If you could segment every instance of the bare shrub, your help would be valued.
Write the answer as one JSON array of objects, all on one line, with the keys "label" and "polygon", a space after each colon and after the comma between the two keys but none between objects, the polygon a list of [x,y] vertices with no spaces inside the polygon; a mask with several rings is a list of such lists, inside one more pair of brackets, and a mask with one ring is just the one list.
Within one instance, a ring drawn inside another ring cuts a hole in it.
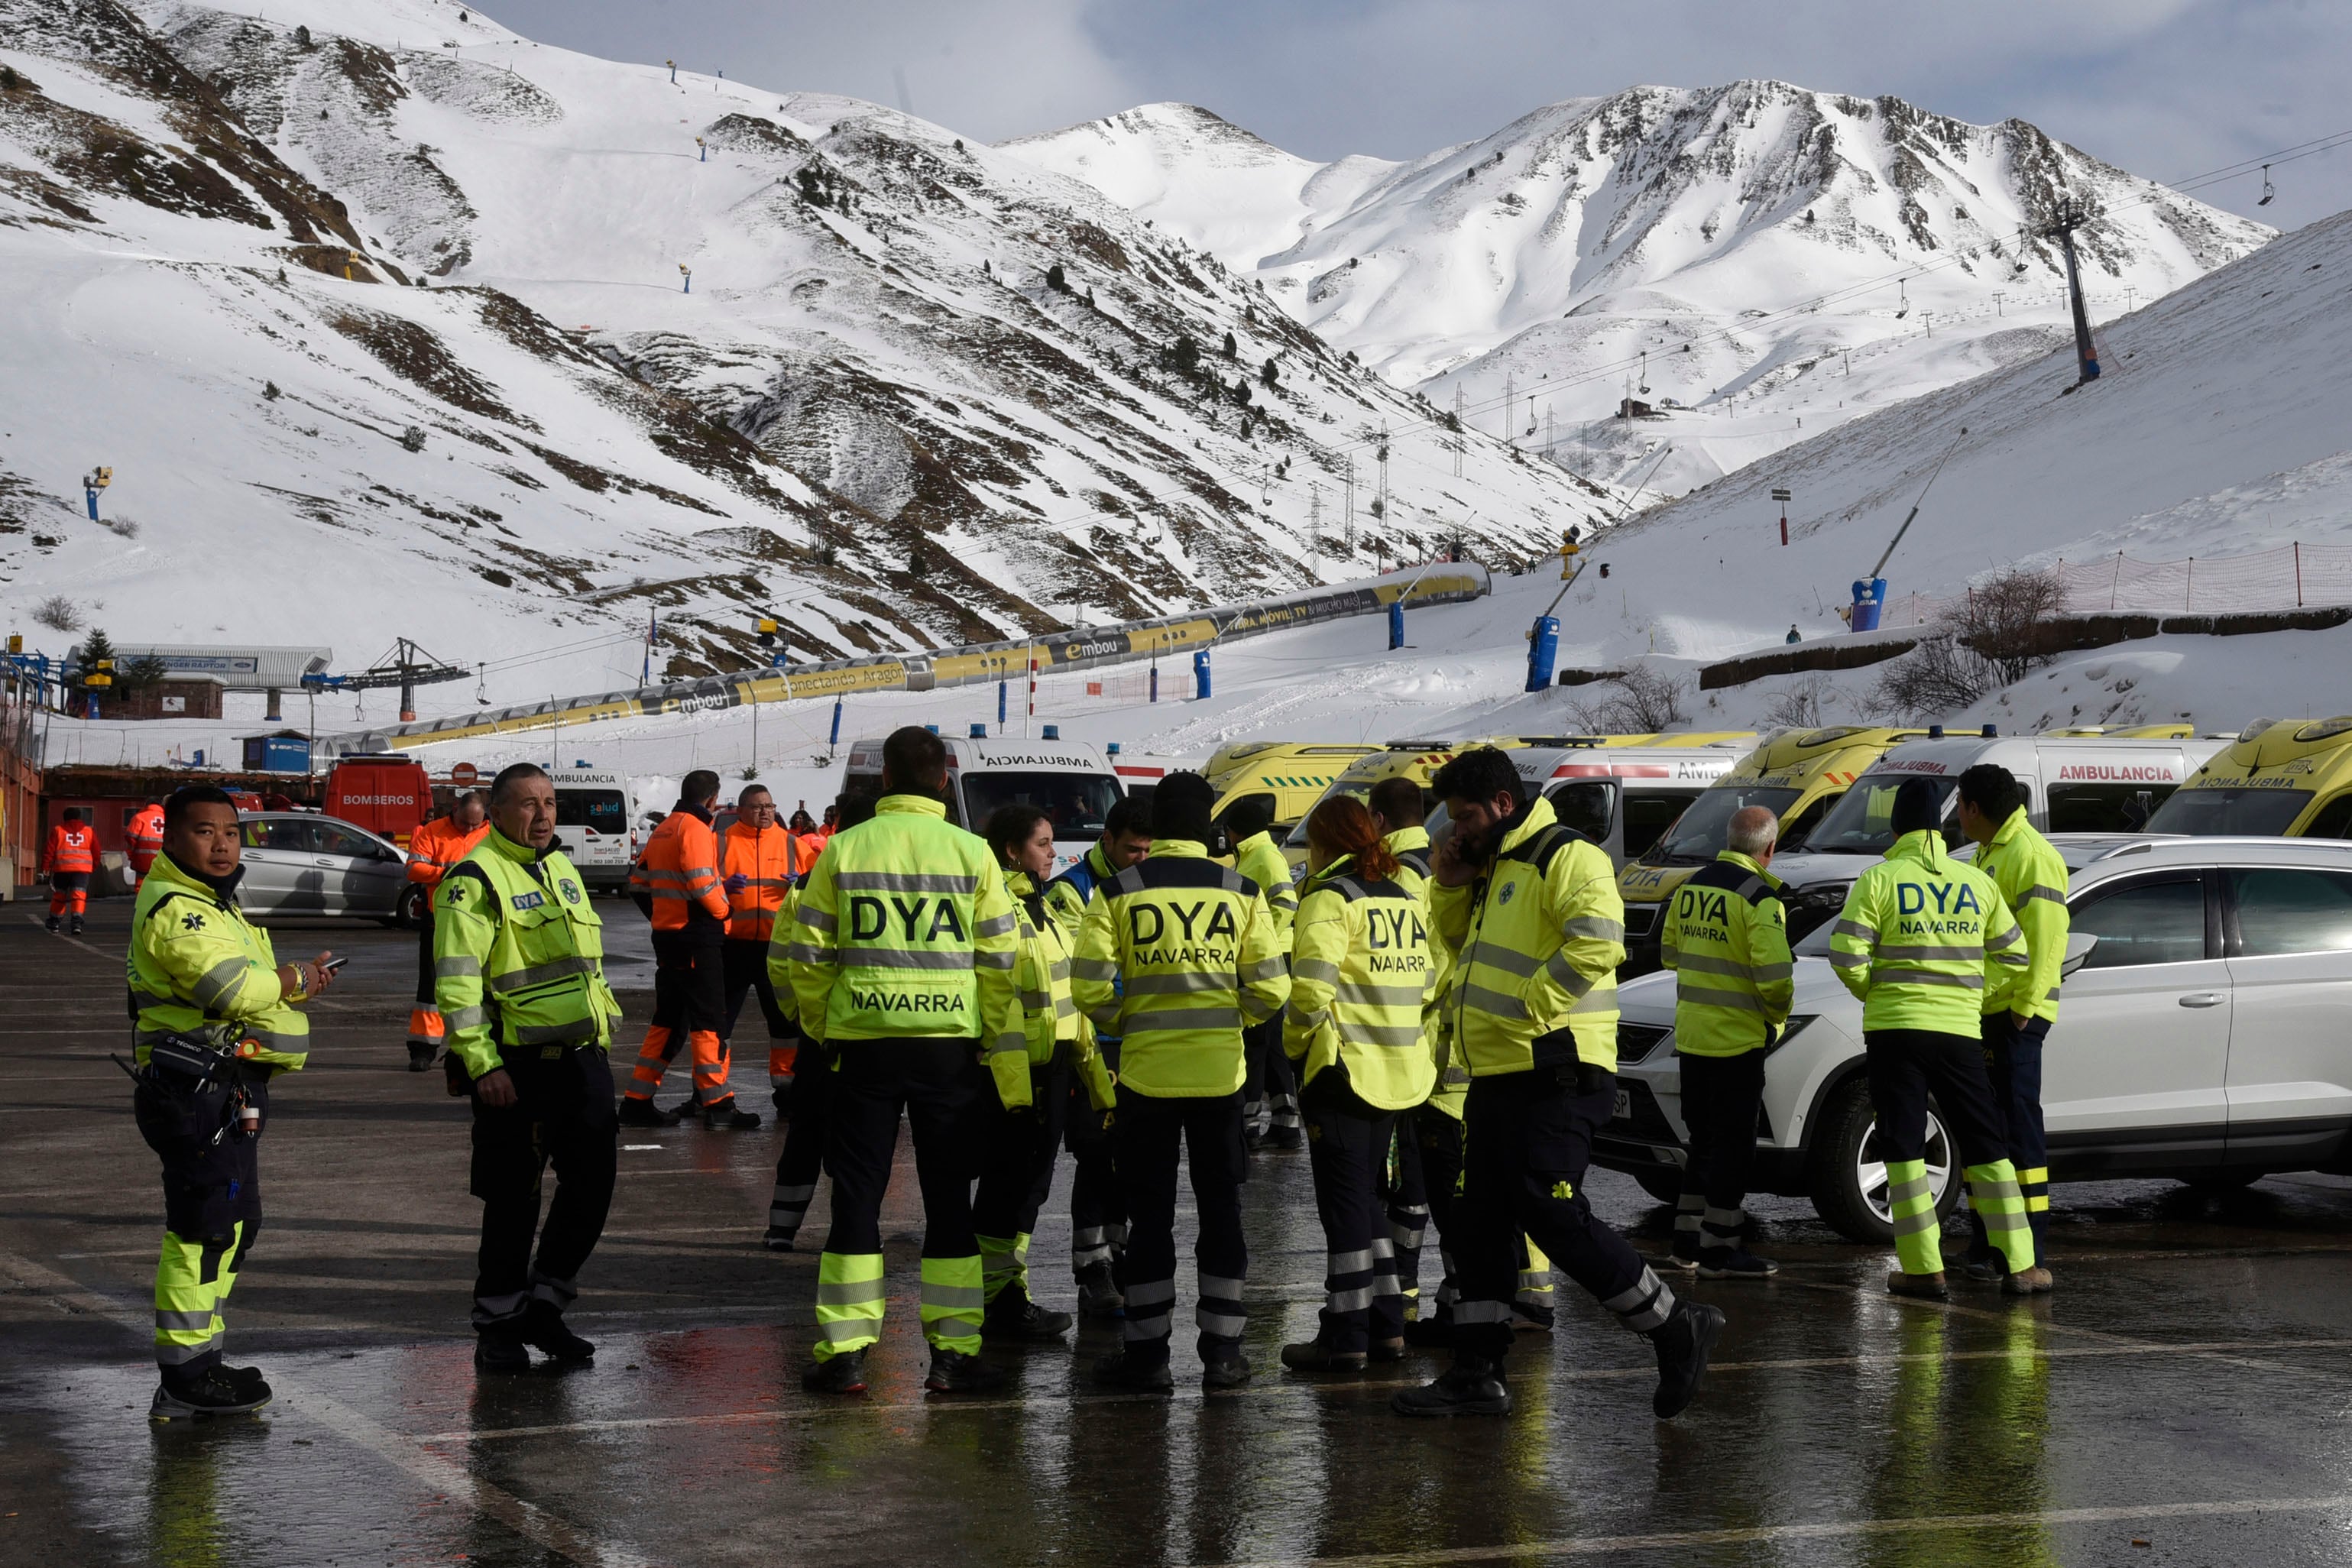
[{"label": "bare shrub", "polygon": [[136,519],[129,516],[117,514],[100,519],[100,526],[120,536],[127,539],[138,537],[142,525]]},{"label": "bare shrub", "polygon": [[41,601],[32,611],[33,619],[38,624],[61,633],[70,633],[79,630],[85,623],[81,611],[68,597],[59,595]]},{"label": "bare shrub", "polygon": [[1917,648],[1886,666],[1871,696],[1874,710],[1913,721],[1937,719],[1971,706],[1997,689],[2054,660],[2056,652],[2053,624],[2063,609],[2063,587],[2055,571],[2010,567],[1978,585],[1943,610]]},{"label": "bare shrub", "polygon": [[1649,733],[1667,730],[1688,719],[1684,703],[1690,689],[1687,680],[1639,666],[1609,679],[1592,699],[1570,706],[1579,724],[1591,732],[1607,734]]},{"label": "bare shrub", "polygon": [[1824,705],[1837,694],[1826,678],[1816,673],[1790,685],[1777,695],[1764,711],[1761,721],[1766,728],[1816,729],[1822,726]]}]

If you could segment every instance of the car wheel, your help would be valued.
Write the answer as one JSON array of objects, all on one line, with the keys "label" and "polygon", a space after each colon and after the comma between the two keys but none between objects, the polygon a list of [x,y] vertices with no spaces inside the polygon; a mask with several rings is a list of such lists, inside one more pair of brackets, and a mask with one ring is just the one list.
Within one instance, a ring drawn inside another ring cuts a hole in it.
[{"label": "car wheel", "polygon": [[[1809,1161],[1811,1194],[1815,1209],[1832,1227],[1849,1239],[1869,1245],[1890,1246],[1894,1238],[1885,1159],[1865,1079],[1856,1078],[1834,1090],[1819,1121]],[[1928,1111],[1926,1156],[1927,1177],[1939,1221],[1956,1208],[1962,1187],[1948,1132],[1932,1103]]]},{"label": "car wheel", "polygon": [[411,883],[406,886],[396,901],[394,918],[387,924],[394,924],[401,929],[416,930],[421,928],[425,920],[427,891],[422,884]]},{"label": "car wheel", "polygon": [[1657,1167],[1632,1173],[1633,1179],[1649,1196],[1661,1203],[1675,1204],[1679,1198],[1682,1179],[1680,1168]]}]

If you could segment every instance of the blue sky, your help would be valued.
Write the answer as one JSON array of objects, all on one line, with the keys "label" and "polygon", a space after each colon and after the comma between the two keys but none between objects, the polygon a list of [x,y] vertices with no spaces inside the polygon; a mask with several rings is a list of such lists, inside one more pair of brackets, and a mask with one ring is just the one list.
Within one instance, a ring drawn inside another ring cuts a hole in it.
[{"label": "blue sky", "polygon": [[[1355,152],[1401,159],[1486,134],[1533,106],[1640,83],[1696,86],[1760,76],[1864,96],[1888,93],[1979,123],[2015,116],[2136,173],[2170,182],[2352,127],[2352,4],[2343,0],[1975,0],[1930,7],[1906,0],[1623,0],[1609,5],[1583,0],[493,0],[488,13],[528,37],[617,58],[662,59],[780,89],[824,89],[897,105],[972,135],[996,141],[1167,99],[1198,103],[1291,151],[1319,161]],[[2259,174],[2199,191],[2206,200],[2288,228],[2352,205],[2352,146],[2276,167],[2277,201],[2258,212]]]}]

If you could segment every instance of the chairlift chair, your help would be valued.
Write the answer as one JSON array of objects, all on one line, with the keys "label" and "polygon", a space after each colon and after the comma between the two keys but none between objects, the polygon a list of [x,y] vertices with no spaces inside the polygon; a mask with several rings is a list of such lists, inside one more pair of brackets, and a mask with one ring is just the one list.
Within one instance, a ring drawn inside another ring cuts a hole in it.
[{"label": "chairlift chair", "polygon": [[2264,164],[2263,168],[2263,192],[2256,205],[2260,206],[2267,206],[2275,197],[2275,189],[2269,176],[2270,164]]},{"label": "chairlift chair", "polygon": [[1904,279],[1898,279],[1899,306],[1895,319],[1899,321],[1906,318],[1908,312],[1907,289]]}]

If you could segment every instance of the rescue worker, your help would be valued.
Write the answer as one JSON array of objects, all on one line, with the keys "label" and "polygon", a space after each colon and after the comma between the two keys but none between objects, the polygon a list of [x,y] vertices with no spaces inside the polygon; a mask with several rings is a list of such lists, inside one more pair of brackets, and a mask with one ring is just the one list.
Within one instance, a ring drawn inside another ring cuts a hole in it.
[{"label": "rescue worker", "polygon": [[[546,772],[520,763],[499,773],[488,794],[490,831],[443,878],[435,893],[436,1002],[446,1026],[446,1068],[453,1095],[471,1094],[472,1119],[471,1192],[485,1205],[472,1310],[478,1369],[500,1373],[528,1371],[531,1346],[563,1363],[586,1363],[595,1347],[565,1326],[562,1315],[578,1295],[577,1277],[602,1235],[616,1176],[618,1128],[607,1052],[621,1010],[603,974],[602,924],[580,873],[554,843],[557,794]],[[541,1226],[541,1187],[551,1163],[559,1184]]]},{"label": "rescue worker", "polygon": [[268,935],[246,919],[236,900],[242,872],[238,812],[230,795],[213,785],[190,785],[174,792],[164,806],[164,845],[135,904],[126,968],[135,1027],[133,1119],[162,1163],[166,1228],[155,1273],[155,1352],[161,1377],[149,1414],[158,1421],[239,1414],[266,1405],[271,1392],[259,1371],[224,1363],[224,1308],[253,1246],[261,1219],[257,1141],[266,1127],[268,1081],[278,1072],[300,1069],[308,1056],[308,1023],[296,1006],[325,992],[333,978],[327,952],[308,963],[278,964]]},{"label": "rescue worker", "polygon": [[89,883],[96,866],[97,839],[86,808],[71,807],[65,810],[61,821],[52,828],[46,842],[41,865],[50,889],[49,911],[45,929],[52,934],[59,932],[63,920],[70,916],[70,934],[78,936],[84,932]]},{"label": "rescue worker", "polygon": [[780,993],[767,969],[772,935],[799,877],[814,863],[817,846],[776,825],[779,810],[765,785],[749,784],[739,795],[736,817],[721,841],[719,872],[730,908],[721,962],[723,986],[719,1034],[731,1059],[731,1036],[748,992],[755,995],[767,1027],[769,1076],[772,1101],[780,1114],[785,1110],[793,1086],[798,1037],[788,984]]},{"label": "rescue worker", "polygon": [[419,929],[418,984],[406,1040],[409,1071],[421,1072],[430,1067],[442,1044],[446,1026],[435,1002],[435,942],[431,895],[449,868],[464,859],[489,831],[486,802],[479,792],[467,792],[457,796],[448,814],[419,826],[412,833],[406,867],[407,880],[423,886],[425,896]]},{"label": "rescue worker", "polygon": [[1251,1376],[1241,1349],[1247,1256],[1241,1219],[1240,1187],[1247,1173],[1243,1140],[1244,1027],[1278,1013],[1290,992],[1281,943],[1263,895],[1252,880],[1207,858],[1213,792],[1197,773],[1178,771],[1163,778],[1151,802],[1154,836],[1147,857],[1099,888],[1085,916],[1072,964],[1074,998],[1099,1030],[1123,1041],[1112,1130],[1114,1163],[1131,1227],[1116,1275],[1124,1303],[1123,1349],[1096,1363],[1096,1376],[1115,1385],[1160,1393],[1173,1387],[1169,1363],[1176,1259],[1173,1231],[1180,1150],[1188,1162],[1198,1215],[1198,1346],[1207,1389],[1238,1387]]},{"label": "rescue worker", "polygon": [[1622,1237],[1594,1216],[1582,1188],[1594,1137],[1613,1115],[1617,1017],[1615,971],[1624,955],[1622,904],[1606,852],[1556,820],[1549,801],[1526,799],[1517,770],[1503,751],[1478,746],[1449,760],[1433,782],[1454,824],[1433,865],[1432,915],[1435,937],[1451,950],[1457,974],[1447,1005],[1454,1046],[1473,1078],[1465,1097],[1465,1165],[1453,1215],[1461,1296],[1454,1311],[1455,1365],[1430,1384],[1396,1394],[1392,1407],[1412,1415],[1500,1415],[1511,1408],[1503,1363],[1510,1349],[1517,1232],[1524,1231],[1628,1328],[1652,1339],[1660,1369],[1653,1413],[1669,1418],[1688,1405],[1725,1320],[1717,1309],[1678,1300]]},{"label": "rescue worker", "polygon": [[[1086,1086],[1073,1082],[1065,1114],[1066,1143],[1076,1164],[1071,1187],[1072,1261],[1081,1316],[1114,1320],[1124,1310],[1114,1271],[1128,1237],[1127,1214],[1118,1190],[1108,1132],[1108,1111],[1085,1100]],[[1085,911],[1098,889],[1148,853],[1151,840],[1148,803],[1129,795],[1114,804],[1105,816],[1102,833],[1078,862],[1046,883],[1041,902],[1073,951]],[[1097,1031],[1095,1047],[1108,1072],[1116,1076],[1121,1042]]]},{"label": "rescue worker", "polygon": [[[1963,772],[1957,787],[1957,816],[1963,833],[1980,847],[1972,864],[1998,887],[2024,935],[2029,963],[2021,983],[2006,1003],[1988,997],[1979,1025],[1996,1116],[2006,1131],[2005,1152],[2014,1164],[2033,1244],[2034,1266],[2014,1279],[2021,1293],[2042,1293],[2053,1288],[2047,1263],[2048,1164],[2041,1093],[2043,1048],[2057,1015],[2060,981],[2071,925],[2067,902],[2068,869],[2063,857],[2027,820],[2025,789],[2009,771],[1995,764],[1977,764]],[[1971,1209],[1972,1245],[1963,1270],[1972,1279],[1989,1280],[2003,1274],[2007,1260],[1987,1240],[1983,1217]]]},{"label": "rescue worker", "polygon": [[1673,1243],[1673,1259],[1706,1279],[1762,1279],[1777,1274],[1779,1266],[1751,1254],[1741,1244],[1748,1220],[1744,1210],[1764,1084],[1765,1053],[1779,1039],[1793,1002],[1793,963],[1788,944],[1780,881],[1768,871],[1777,839],[1778,817],[1769,808],[1753,805],[1735,810],[1727,823],[1727,848],[1681,885],[1661,921],[1662,964],[1677,974],[1675,1032],[1682,1108],[1689,1137]]},{"label": "rescue worker", "polygon": [[983,835],[999,862],[1019,914],[1019,963],[1014,974],[1022,1005],[1025,1049],[1016,1052],[1008,1046],[991,1051],[987,1060],[999,1094],[989,1113],[972,1215],[982,1269],[983,1337],[992,1340],[1058,1340],[1075,1322],[1071,1314],[1037,1307],[1028,1289],[1027,1255],[1036,1217],[1048,1195],[1062,1137],[1066,1100],[1076,1079],[1097,1112],[1109,1110],[1113,1101],[1108,1077],[1094,1049],[1092,1027],[1077,1012],[1070,990],[1069,946],[1045,909],[1039,889],[1054,865],[1054,824],[1046,813],[1030,805],[1008,805],[994,812]]},{"label": "rescue worker", "polygon": [[127,861],[134,891],[149,873],[155,858],[162,852],[163,841],[163,808],[161,801],[151,798],[127,820],[125,829]]},{"label": "rescue worker", "polygon": [[[1274,1016],[1245,1033],[1248,1074],[1243,1115],[1250,1148],[1264,1143],[1278,1150],[1298,1150],[1305,1143],[1296,1070],[1283,1048],[1281,1018]],[[1273,808],[1271,795],[1247,798],[1230,810],[1223,825],[1234,846],[1235,871],[1256,885],[1267,906],[1281,952],[1288,955],[1298,899],[1288,864],[1270,832]]]},{"label": "rescue worker", "polygon": [[[1423,1038],[1433,1060],[1433,1089],[1422,1103],[1398,1117],[1393,1179],[1388,1189],[1390,1236],[1403,1306],[1405,1336],[1410,1342],[1427,1345],[1449,1343],[1454,1284],[1451,1255],[1441,1251],[1443,1273],[1432,1313],[1420,1312],[1420,1260],[1429,1226],[1434,1223],[1441,1237],[1450,1235],[1450,1209],[1460,1168],[1462,1101],[1468,1084],[1468,1072],[1445,1047],[1442,1004],[1447,986],[1447,954],[1434,941],[1428,949],[1433,978],[1423,1021]],[[1396,776],[1374,784],[1366,801],[1382,844],[1398,864],[1391,879],[1415,898],[1427,922],[1431,854],[1421,786],[1411,777]]]},{"label": "rescue worker", "polygon": [[1284,1020],[1284,1049],[1299,1067],[1302,1108],[1317,1204],[1327,1241],[1326,1300],[1314,1339],[1283,1348],[1284,1366],[1309,1372],[1360,1372],[1370,1361],[1395,1362],[1404,1353],[1402,1301],[1382,1197],[1398,1115],[1426,1100],[1437,1076],[1423,1030],[1423,1007],[1432,979],[1424,902],[1399,880],[1400,865],[1384,844],[1373,814],[1352,797],[1336,796],[1317,805],[1307,819],[1308,868],[1294,928],[1290,996]]},{"label": "rescue worker", "polygon": [[883,744],[883,792],[872,821],[829,842],[800,894],[786,963],[804,1027],[838,1056],[826,1163],[833,1179],[831,1227],[818,1273],[818,1344],[803,1383],[812,1393],[861,1392],[866,1351],[878,1340],[886,1300],[879,1219],[903,1112],[910,1123],[924,1209],[920,1319],[932,1352],[926,1387],[937,1392],[982,1392],[1002,1384],[1003,1373],[980,1362],[983,1274],[971,1221],[971,1185],[991,1082],[983,1053],[1026,1050],[1015,980],[1019,919],[995,860],[980,839],[947,823],[948,773],[945,743],[927,729],[902,727]]},{"label": "rescue worker", "polygon": [[[686,775],[677,804],[654,830],[630,875],[631,894],[651,919],[656,968],[656,1006],[619,1110],[622,1125],[639,1127],[672,1126],[685,1115],[698,1112],[709,1130],[748,1130],[761,1125],[759,1114],[739,1110],[730,1081],[730,1054],[722,1034],[725,1019],[724,943],[732,910],[719,875],[719,847],[711,826],[720,783],[717,773],[700,769]],[[653,1098],[682,1038],[692,1061],[693,1094],[677,1109],[656,1107]]]},{"label": "rescue worker", "polygon": [[1941,803],[1931,782],[1915,777],[1897,785],[1890,808],[1895,840],[1883,859],[1858,877],[1832,929],[1830,961],[1842,982],[1863,1002],[1866,1068],[1886,1174],[1899,1268],[1887,1279],[1891,1294],[1941,1300],[1948,1297],[1939,1241],[1940,1222],[1924,1163],[1927,1100],[1931,1092],[1963,1158],[1971,1200],[2009,1267],[2008,1291],[2031,1294],[2036,1258],[2013,1163],[2008,1157],[1983,1158],[2005,1147],[2005,1129],[1996,1110],[1984,1062],[1979,1023],[1985,1005],[2011,1004],[2030,966],[2025,939],[2000,890],[1983,872],[1948,858],[1937,825]]},{"label": "rescue worker", "polygon": [[[795,1249],[796,1237],[814,1195],[816,1179],[824,1164],[829,1135],[830,1108],[838,1079],[835,1052],[798,1021],[798,1001],[788,969],[799,895],[797,889],[775,921],[766,963],[781,1005],[793,1012],[801,1038],[796,1056],[794,1082],[788,1101],[786,1138],[780,1152],[763,1246],[769,1250],[788,1252]],[[837,808],[827,808],[838,833],[872,819],[877,800],[871,794],[843,795]]]}]

